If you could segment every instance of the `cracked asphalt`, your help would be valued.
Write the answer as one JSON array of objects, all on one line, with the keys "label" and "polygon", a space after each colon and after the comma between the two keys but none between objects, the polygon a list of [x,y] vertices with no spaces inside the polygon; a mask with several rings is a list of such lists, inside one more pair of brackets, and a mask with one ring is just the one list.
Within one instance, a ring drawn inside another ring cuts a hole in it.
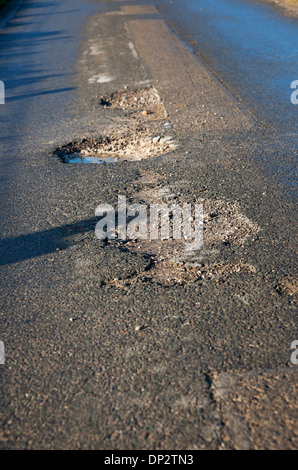
[{"label": "cracked asphalt", "polygon": [[[265,40],[268,54],[271,25],[281,28],[271,46],[274,51],[277,43],[284,52],[298,34],[297,19],[284,17],[278,11],[258,3],[211,0],[199,9],[196,1],[175,1],[23,0],[0,31],[0,79],[6,84],[6,105],[0,105],[1,225],[1,339],[5,346],[5,365],[0,365],[0,447],[4,449],[93,449],[122,450],[271,449],[298,449],[297,366],[291,363],[291,343],[298,338],[295,299],[297,293],[294,171],[297,152],[297,108],[290,103],[289,72],[285,78],[285,87],[280,91],[283,69],[295,70],[296,49],[289,48],[288,57],[254,55],[226,33],[233,30],[247,11],[246,37],[254,33],[254,15],[261,13],[268,36],[259,35],[258,55]],[[201,250],[188,257],[181,245],[160,242],[97,240],[95,208],[100,204],[117,205],[118,195],[126,196],[129,203],[203,203],[205,210],[205,242]],[[57,157],[57,149],[84,139],[144,134],[153,138],[170,135],[179,145],[158,156],[109,164],[67,164]],[[145,105],[131,111],[124,107],[103,105],[117,92],[129,95],[155,87],[165,111],[152,118]],[[261,85],[263,70],[268,73],[268,81]]]}]

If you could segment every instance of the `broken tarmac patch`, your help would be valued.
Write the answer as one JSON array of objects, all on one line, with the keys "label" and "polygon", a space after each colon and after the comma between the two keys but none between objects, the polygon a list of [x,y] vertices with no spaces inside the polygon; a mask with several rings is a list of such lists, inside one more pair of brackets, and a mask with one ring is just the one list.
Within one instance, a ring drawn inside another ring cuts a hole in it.
[{"label": "broken tarmac patch", "polygon": [[[204,206],[204,242],[201,250],[188,251],[184,239],[173,239],[171,231],[169,239],[162,240],[140,239],[121,241],[117,241],[118,246],[123,246],[132,252],[141,254],[152,260],[145,272],[141,272],[130,278],[129,283],[148,282],[158,283],[165,286],[182,285],[215,279],[218,282],[223,282],[231,275],[252,275],[256,273],[256,268],[236,255],[233,260],[224,254],[225,249],[229,251],[229,247],[241,247],[246,240],[259,232],[260,227],[252,222],[242,213],[238,203],[217,199],[218,200],[207,199],[198,201]],[[140,177],[136,184],[141,184],[140,189],[131,195],[130,201],[148,205],[159,203],[165,204],[169,209],[174,205],[181,205],[188,201],[179,190],[182,181],[177,186],[161,186],[160,176],[153,172],[140,172]],[[169,222],[171,226],[171,219],[169,214]],[[110,240],[111,244],[116,243]]]},{"label": "broken tarmac patch", "polygon": [[108,96],[103,95],[100,100],[100,104],[105,107],[114,108],[123,110],[124,114],[126,117],[151,120],[161,120],[167,118],[168,115],[166,110],[156,88],[152,87],[143,88],[134,90],[124,90],[119,92],[115,92]]},{"label": "broken tarmac patch", "polygon": [[152,136],[148,130],[138,126],[133,133],[126,128],[119,128],[108,136],[101,137],[97,139],[91,138],[83,139],[82,141],[72,142],[59,148],[54,151],[54,155],[57,156],[66,163],[115,163],[123,161],[139,161],[144,159],[156,157],[172,151],[177,148],[177,144],[170,135],[162,135]]}]

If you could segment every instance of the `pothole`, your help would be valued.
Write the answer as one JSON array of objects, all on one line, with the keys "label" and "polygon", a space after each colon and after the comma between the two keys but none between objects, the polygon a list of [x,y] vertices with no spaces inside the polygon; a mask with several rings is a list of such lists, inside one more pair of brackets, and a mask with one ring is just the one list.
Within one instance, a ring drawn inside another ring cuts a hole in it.
[{"label": "pothole", "polygon": [[[196,202],[204,205],[204,242],[201,250],[188,252],[184,239],[178,240],[171,238],[164,240],[139,239],[122,242],[129,251],[149,257],[152,262],[146,271],[124,282],[130,284],[144,282],[158,283],[165,286],[182,285],[193,283],[200,283],[204,281],[213,280],[217,283],[223,283],[229,276],[238,274],[245,275],[255,274],[256,270],[254,266],[239,259],[229,259],[227,251],[229,246],[241,246],[247,238],[253,236],[261,229],[246,217],[241,211],[240,207],[236,201],[227,201],[220,199],[204,199]],[[141,174],[139,181],[144,184],[143,188],[135,193],[133,200],[149,205],[161,202],[169,206],[186,202],[182,194],[175,194],[176,187],[156,185],[159,175],[149,170],[148,174]],[[154,187],[148,188],[148,184]]]},{"label": "pothole", "polygon": [[[247,238],[254,235],[259,232],[260,228],[247,217],[243,214],[239,205],[236,201],[229,201],[218,198],[214,199],[207,198],[205,199],[200,199],[194,202],[203,205],[204,211],[204,246],[208,246],[212,247],[216,245],[240,245],[244,243]],[[150,204],[159,202],[163,202],[170,206],[174,204],[182,205],[185,201],[182,195],[176,193],[176,189],[169,186],[160,186],[142,190],[135,194],[137,198]]]},{"label": "pothole", "polygon": [[161,120],[167,118],[167,112],[159,95],[157,90],[153,87],[146,88],[135,90],[126,90],[113,93],[110,97],[102,96],[100,102],[101,106],[122,109],[125,113],[131,117],[143,118],[147,120]]},{"label": "pothole", "polygon": [[89,138],[78,142],[72,142],[55,150],[54,154],[67,163],[73,163],[86,164],[90,163],[101,164],[106,164],[127,161],[138,161],[162,155],[177,148],[177,144],[172,135],[166,135],[162,134],[154,136],[150,135],[150,131],[143,129],[138,129],[133,133],[120,131],[112,135],[98,138],[98,139]]},{"label": "pothole", "polygon": [[126,243],[126,247],[129,247],[132,252],[148,256],[152,261],[150,267],[145,272],[141,273],[136,277],[129,280],[128,283],[141,282],[148,282],[157,283],[166,286],[182,285],[200,283],[203,281],[215,279],[217,283],[222,283],[229,276],[233,274],[253,274],[257,271],[252,265],[240,261],[235,263],[218,260],[218,262],[202,262],[186,261],[183,256],[184,252],[184,243],[173,240],[165,240],[161,241],[154,241],[131,243]]}]

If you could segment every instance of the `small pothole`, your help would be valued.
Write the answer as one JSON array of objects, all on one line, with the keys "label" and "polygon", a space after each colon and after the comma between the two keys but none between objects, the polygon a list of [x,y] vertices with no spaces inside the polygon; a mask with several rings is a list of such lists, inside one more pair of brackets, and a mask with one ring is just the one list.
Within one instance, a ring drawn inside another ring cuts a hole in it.
[{"label": "small pothole", "polygon": [[140,130],[133,133],[123,133],[119,132],[113,135],[97,138],[99,139],[88,138],[78,142],[72,142],[55,150],[54,154],[67,163],[77,163],[86,164],[90,163],[101,164],[117,163],[123,161],[138,161],[162,155],[177,148],[177,143],[171,135],[161,135],[153,136],[146,130]]},{"label": "small pothole", "polygon": [[108,107],[122,109],[126,115],[133,116],[150,120],[161,120],[167,118],[167,112],[159,95],[157,90],[153,87],[146,88],[135,90],[126,90],[114,93],[110,96],[102,96],[100,102],[103,107]]}]

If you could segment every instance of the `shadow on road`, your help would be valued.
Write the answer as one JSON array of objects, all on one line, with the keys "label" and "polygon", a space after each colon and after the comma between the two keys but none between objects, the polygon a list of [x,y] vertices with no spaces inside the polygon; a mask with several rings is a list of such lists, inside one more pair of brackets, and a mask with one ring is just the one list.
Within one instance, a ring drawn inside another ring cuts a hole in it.
[{"label": "shadow on road", "polygon": [[0,260],[0,266],[3,266],[33,258],[43,255],[55,252],[57,249],[62,250],[76,243],[75,240],[72,240],[72,236],[82,233],[95,230],[95,226],[99,218],[97,217],[92,218],[43,231],[33,233],[26,235],[22,235],[17,237],[13,237],[0,240],[0,251],[1,255]]}]

